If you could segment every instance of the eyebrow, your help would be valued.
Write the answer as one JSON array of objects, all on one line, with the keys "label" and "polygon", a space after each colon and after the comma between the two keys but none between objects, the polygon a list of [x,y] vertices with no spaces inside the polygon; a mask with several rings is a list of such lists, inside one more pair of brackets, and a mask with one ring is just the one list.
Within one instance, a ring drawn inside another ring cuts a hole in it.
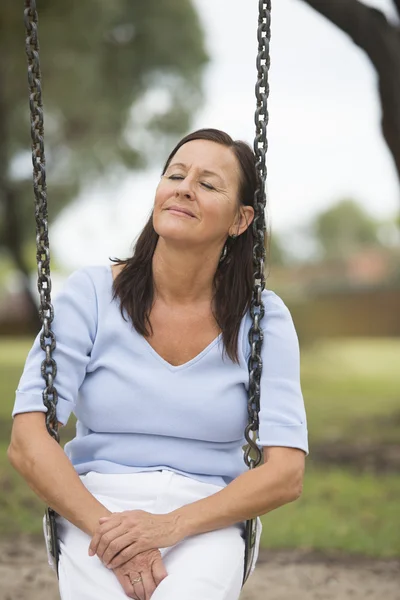
[{"label": "eyebrow", "polygon": [[[221,176],[214,172],[206,169],[201,171],[201,174],[211,176],[217,177],[223,184],[224,182],[224,181]],[[168,168],[175,167],[181,167],[185,169],[188,169],[187,165],[183,163],[179,162],[178,163],[174,163],[170,164]]]}]

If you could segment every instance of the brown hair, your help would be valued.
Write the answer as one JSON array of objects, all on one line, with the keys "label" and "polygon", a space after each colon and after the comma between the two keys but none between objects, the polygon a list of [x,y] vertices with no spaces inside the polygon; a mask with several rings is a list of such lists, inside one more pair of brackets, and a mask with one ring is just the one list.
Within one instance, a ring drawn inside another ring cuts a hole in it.
[{"label": "brown hair", "polygon": [[[213,304],[215,308],[214,317],[221,330],[225,351],[234,362],[239,362],[237,348],[240,323],[249,308],[253,289],[253,229],[250,225],[237,239],[227,238],[227,257],[218,265],[213,282]],[[126,310],[136,331],[144,336],[149,335],[148,325],[153,333],[149,317],[154,298],[152,271],[152,260],[159,236],[153,228],[153,211],[135,244],[133,256],[125,260],[111,259],[115,263],[125,265],[113,282],[113,298],[119,297],[121,314],[126,321],[123,311]],[[258,180],[255,164],[255,156],[250,146],[243,141],[234,141],[227,133],[214,129],[201,129],[184,137],[171,152],[165,164],[162,174],[167,170],[171,160],[181,146],[190,141],[197,140],[211,141],[232,149],[240,167],[239,203],[243,205],[254,206],[254,198]]]}]

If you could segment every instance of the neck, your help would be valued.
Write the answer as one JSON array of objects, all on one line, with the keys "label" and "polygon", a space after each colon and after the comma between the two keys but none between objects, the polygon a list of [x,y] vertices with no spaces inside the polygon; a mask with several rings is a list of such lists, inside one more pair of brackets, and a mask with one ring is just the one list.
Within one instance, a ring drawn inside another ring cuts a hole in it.
[{"label": "neck", "polygon": [[213,281],[220,255],[218,251],[200,251],[195,249],[189,250],[166,243],[160,236],[153,257],[152,266],[155,295],[167,305],[191,305],[206,302],[211,302],[213,294]]}]

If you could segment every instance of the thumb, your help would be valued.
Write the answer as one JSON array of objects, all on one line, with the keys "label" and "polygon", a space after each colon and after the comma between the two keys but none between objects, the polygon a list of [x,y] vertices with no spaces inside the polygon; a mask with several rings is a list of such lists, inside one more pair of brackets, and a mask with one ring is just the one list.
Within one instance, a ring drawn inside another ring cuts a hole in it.
[{"label": "thumb", "polygon": [[152,572],[154,580],[157,586],[165,577],[169,576],[166,570],[166,569],[161,557],[157,557],[152,564]]}]

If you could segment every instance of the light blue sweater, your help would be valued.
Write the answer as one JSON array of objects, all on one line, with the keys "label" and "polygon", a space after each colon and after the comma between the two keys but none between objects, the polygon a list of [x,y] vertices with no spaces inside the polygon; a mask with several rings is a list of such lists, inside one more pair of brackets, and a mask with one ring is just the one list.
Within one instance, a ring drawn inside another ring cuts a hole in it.
[{"label": "light blue sweater", "polygon": [[[55,316],[52,327],[56,337],[56,348],[52,354],[59,365],[55,383],[59,396],[56,417],[65,425],[72,411],[77,417],[76,436],[66,444],[64,449],[79,475],[92,470],[103,473],[124,473],[168,469],[205,482],[225,486],[247,469],[243,459],[244,431],[248,420],[247,405],[249,344],[247,336],[251,321],[249,312],[242,320],[239,335],[239,365],[222,355],[222,338],[221,334],[191,361],[179,366],[173,366],[163,359],[120,313],[119,302],[112,299],[112,265],[100,266],[83,267],[73,272],[53,301]],[[299,448],[308,453],[306,417],[300,383],[299,352],[298,340],[290,313],[282,301],[274,292],[266,290],[262,293],[266,312],[261,324],[264,331],[260,421],[257,443],[261,446],[283,446]],[[38,334],[28,355],[18,387],[12,415],[33,411],[47,411],[42,402],[44,382],[39,368],[44,358]]]}]

